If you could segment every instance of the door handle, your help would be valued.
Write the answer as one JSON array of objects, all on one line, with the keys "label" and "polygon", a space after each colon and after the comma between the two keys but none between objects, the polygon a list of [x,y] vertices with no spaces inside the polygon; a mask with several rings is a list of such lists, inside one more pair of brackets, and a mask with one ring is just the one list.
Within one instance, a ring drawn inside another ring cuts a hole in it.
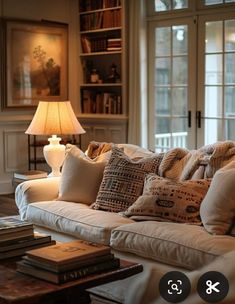
[{"label": "door handle", "polygon": [[188,128],[191,128],[191,111],[188,111]]},{"label": "door handle", "polygon": [[200,128],[201,128],[201,111],[197,111],[196,113],[197,127]]}]

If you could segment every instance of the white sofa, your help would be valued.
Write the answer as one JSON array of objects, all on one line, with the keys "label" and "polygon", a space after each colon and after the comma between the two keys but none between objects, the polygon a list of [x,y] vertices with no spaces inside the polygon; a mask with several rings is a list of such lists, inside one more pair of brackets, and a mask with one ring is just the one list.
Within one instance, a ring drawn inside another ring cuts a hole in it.
[{"label": "white sofa", "polygon": [[[186,272],[195,270],[214,261],[218,257],[222,256],[228,252],[235,250],[235,238],[230,234],[213,234],[208,232],[203,225],[193,225],[186,223],[179,223],[167,221],[150,220],[150,217],[142,221],[136,221],[129,217],[125,217],[120,213],[92,209],[90,205],[78,202],[58,200],[58,195],[61,184],[62,177],[27,181],[17,186],[16,193],[16,202],[22,219],[33,222],[39,231],[51,234],[58,241],[68,241],[78,238],[110,245],[117,256],[129,260],[141,262],[144,266],[144,274],[149,271],[149,267],[157,267],[160,274],[173,269],[181,270]],[[234,155],[229,148],[229,157],[225,157],[225,152],[222,159],[220,153],[220,162],[210,162],[213,158],[204,157],[197,151],[193,151],[190,156],[179,156],[179,150],[173,151],[173,155],[177,154],[175,163],[169,162],[172,169],[160,167],[159,171],[162,175],[169,178],[176,177],[176,174],[186,175],[185,167],[189,173],[189,165],[194,168],[190,177],[195,179],[203,172],[213,176],[216,170],[212,170],[212,165],[208,170],[209,164],[221,167],[234,162]],[[142,276],[136,275],[123,281],[104,285],[90,290],[94,294],[121,303],[131,301],[128,291],[130,282],[134,282]],[[121,145],[125,152],[133,157],[150,156],[150,152],[131,145]],[[231,207],[235,202],[233,197],[230,207],[234,213],[235,208]],[[215,151],[209,151],[213,157]],[[235,164],[232,168],[234,175]],[[203,155],[206,151],[202,149]],[[230,144],[230,148],[234,146]]]}]

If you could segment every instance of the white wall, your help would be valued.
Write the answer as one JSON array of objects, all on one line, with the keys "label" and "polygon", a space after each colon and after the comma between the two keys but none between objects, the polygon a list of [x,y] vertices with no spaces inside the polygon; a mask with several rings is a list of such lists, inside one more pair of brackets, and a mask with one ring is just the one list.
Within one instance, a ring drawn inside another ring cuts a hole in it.
[{"label": "white wall", "polygon": [[[77,115],[79,111],[78,99],[79,101],[78,90],[79,75],[78,66],[78,7],[77,0],[0,0],[0,18],[7,18],[26,19],[39,21],[43,19],[60,22],[68,23],[69,27],[68,66],[69,75],[68,76],[68,83],[69,95],[68,97],[72,104]],[[12,180],[13,172],[19,169],[27,169],[28,158],[27,157],[27,137],[24,133],[32,118],[34,111],[17,110],[5,111],[0,110],[0,194],[12,192]],[[2,49],[2,46],[0,46],[0,53]]]}]

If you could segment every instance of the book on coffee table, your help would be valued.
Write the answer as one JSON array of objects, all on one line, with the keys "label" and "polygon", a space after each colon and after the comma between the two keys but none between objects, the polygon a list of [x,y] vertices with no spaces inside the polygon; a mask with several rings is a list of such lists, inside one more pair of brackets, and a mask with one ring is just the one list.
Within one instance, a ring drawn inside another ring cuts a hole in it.
[{"label": "book on coffee table", "polygon": [[111,254],[100,255],[102,256],[97,256],[94,258],[89,257],[86,259],[82,259],[77,261],[60,264],[53,264],[49,263],[46,261],[38,261],[38,260],[28,256],[27,255],[23,256],[23,259],[26,264],[36,267],[42,268],[49,271],[57,273],[59,273],[75,269],[86,266],[89,266],[94,264],[101,263],[115,259],[114,258],[114,254],[110,253]]},{"label": "book on coffee table", "polygon": [[49,247],[45,247],[33,250],[28,251],[26,252],[27,256],[33,259],[40,261],[49,263],[52,265],[59,265],[72,262],[84,260],[88,258],[95,258],[99,256],[106,255],[111,253],[110,247],[103,245],[81,240],[77,240],[70,242],[57,244]]},{"label": "book on coffee table", "polygon": [[22,220],[18,217],[20,216],[8,216],[4,217],[0,217],[0,235],[4,235],[2,234],[17,232],[22,230],[31,229],[32,231],[33,227],[33,224]]},{"label": "book on coffee table", "polygon": [[32,246],[38,244],[42,244],[51,243],[51,236],[49,235],[34,233],[33,237],[29,239],[24,239],[14,240],[10,242],[1,243],[0,250],[0,254],[3,252],[5,252],[13,250],[27,247]]},{"label": "book on coffee table", "polygon": [[52,272],[39,267],[32,266],[28,264],[24,261],[21,261],[17,262],[17,271],[26,274],[54,283],[59,284],[79,279],[92,274],[103,272],[114,269],[118,268],[120,265],[120,260],[116,258],[107,261],[93,264],[64,272],[58,273]]},{"label": "book on coffee table", "polygon": [[8,259],[13,257],[20,256],[24,255],[26,251],[33,249],[39,248],[45,246],[50,246],[56,244],[55,240],[51,240],[51,236],[47,235],[48,236],[44,235],[35,234],[32,239],[26,239],[14,240],[14,242],[7,242],[6,246],[1,245],[4,243],[0,243],[0,260]]},{"label": "book on coffee table", "polygon": [[20,240],[27,239],[33,239],[34,235],[33,226],[33,224],[25,221],[20,220],[19,216],[9,216],[5,217],[0,217],[0,246],[2,247],[10,243]]}]

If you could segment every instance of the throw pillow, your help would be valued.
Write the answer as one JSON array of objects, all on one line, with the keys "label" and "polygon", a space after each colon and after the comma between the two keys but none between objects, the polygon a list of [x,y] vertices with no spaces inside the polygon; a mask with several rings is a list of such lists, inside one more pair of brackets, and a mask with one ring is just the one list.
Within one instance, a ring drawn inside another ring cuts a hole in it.
[{"label": "throw pillow", "polygon": [[154,156],[142,158],[136,161],[129,158],[121,149],[114,147],[109,161],[105,168],[103,177],[98,194],[96,200],[95,204],[93,206],[94,209],[99,209],[112,212],[116,212],[125,211],[142,193],[144,182],[144,178],[146,173],[157,172],[160,163],[162,158],[162,154],[160,155],[153,154]]},{"label": "throw pillow", "polygon": [[70,144],[66,150],[66,155],[64,163],[62,170],[62,174],[60,183],[59,188],[59,195],[57,200],[61,200],[75,202],[83,203],[89,205],[95,202],[96,198],[103,175],[104,168],[112,152],[105,153],[93,160],[88,157],[79,149],[75,146],[71,147]]},{"label": "throw pillow", "polygon": [[227,165],[216,172],[212,180],[211,186],[201,205],[200,212],[202,222],[206,230],[211,233],[221,235],[228,233],[234,221],[235,215],[235,161],[233,161]]},{"label": "throw pillow", "polygon": [[163,178],[153,174],[148,174],[145,179],[143,195],[139,197],[133,205],[129,207],[125,214],[127,216],[147,216],[156,217],[156,220],[172,221],[177,222],[186,223],[201,224],[199,212],[201,202],[206,194],[210,184],[210,180],[203,179],[197,180],[176,181]]}]

